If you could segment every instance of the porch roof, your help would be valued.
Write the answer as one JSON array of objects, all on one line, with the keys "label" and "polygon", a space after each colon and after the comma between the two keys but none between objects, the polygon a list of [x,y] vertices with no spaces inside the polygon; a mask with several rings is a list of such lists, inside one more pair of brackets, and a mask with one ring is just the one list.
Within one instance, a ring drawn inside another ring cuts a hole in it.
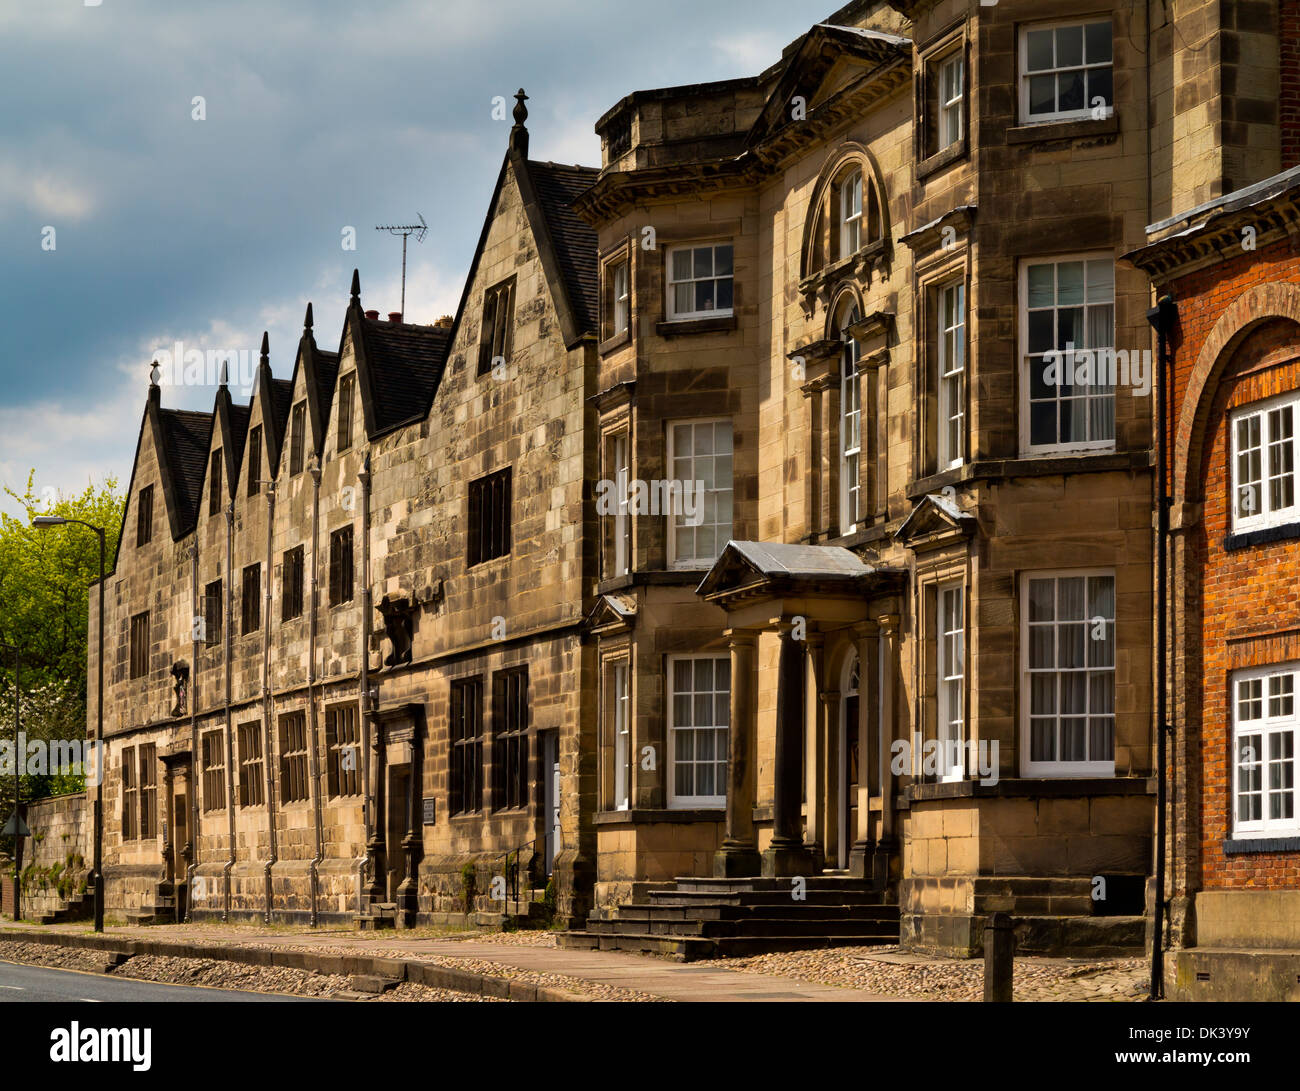
[{"label": "porch roof", "polygon": [[711,600],[745,597],[749,595],[837,593],[864,588],[870,577],[884,571],[866,563],[849,549],[839,546],[730,541],[697,588],[695,593]]}]

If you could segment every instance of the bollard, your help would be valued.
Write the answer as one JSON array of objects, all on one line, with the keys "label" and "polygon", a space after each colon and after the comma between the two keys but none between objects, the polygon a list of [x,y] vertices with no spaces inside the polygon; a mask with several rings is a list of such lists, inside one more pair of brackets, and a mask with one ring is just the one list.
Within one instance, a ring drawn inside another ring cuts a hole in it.
[{"label": "bollard", "polygon": [[1011,1002],[1013,998],[1013,985],[1015,937],[1010,916],[1006,913],[998,912],[991,915],[986,922],[983,939],[985,960],[984,975],[984,1002]]}]

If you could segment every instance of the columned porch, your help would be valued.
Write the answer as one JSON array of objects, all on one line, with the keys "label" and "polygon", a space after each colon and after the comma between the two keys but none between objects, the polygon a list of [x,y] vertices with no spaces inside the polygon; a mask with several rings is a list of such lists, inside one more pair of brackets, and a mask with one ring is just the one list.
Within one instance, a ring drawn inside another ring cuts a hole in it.
[{"label": "columned porch", "polygon": [[[895,838],[888,753],[895,734],[893,688],[898,666],[898,609],[905,573],[866,565],[857,555],[841,547],[730,542],[696,592],[728,613],[726,636],[731,662],[730,728],[725,838],[713,861],[716,878],[807,876],[826,869],[887,886]],[[776,641],[775,686],[773,720],[767,732],[760,732],[760,649]],[[760,799],[759,769],[771,768],[770,792]]]}]

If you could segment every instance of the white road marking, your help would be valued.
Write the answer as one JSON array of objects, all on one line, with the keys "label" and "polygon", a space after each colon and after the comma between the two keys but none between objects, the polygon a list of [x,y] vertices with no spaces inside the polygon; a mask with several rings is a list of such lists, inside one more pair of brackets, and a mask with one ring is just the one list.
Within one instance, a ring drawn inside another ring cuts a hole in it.
[{"label": "white road marking", "polygon": [[84,998],[79,998],[81,1002],[94,1003],[98,1003],[102,1001],[96,999]]},{"label": "white road marking", "polygon": [[16,991],[25,991],[25,987],[12,986],[6,985],[0,985],[0,988],[8,989]]}]

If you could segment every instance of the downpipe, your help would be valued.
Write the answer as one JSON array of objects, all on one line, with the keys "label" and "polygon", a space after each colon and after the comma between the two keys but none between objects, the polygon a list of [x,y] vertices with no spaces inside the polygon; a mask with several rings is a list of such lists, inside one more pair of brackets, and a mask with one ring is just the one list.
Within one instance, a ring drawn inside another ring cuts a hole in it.
[{"label": "downpipe", "polygon": [[[188,790],[191,819],[189,832],[190,852],[186,872],[185,923],[191,923],[195,875],[199,864],[199,810],[198,794],[199,772],[199,750],[196,705],[197,701],[200,644],[198,619],[199,614],[195,613],[191,617],[192,645],[190,690],[188,695],[191,743],[190,778]],[[190,549],[192,576],[192,609],[197,610],[199,601],[198,592],[198,550],[197,537]]]},{"label": "downpipe", "polygon": [[310,745],[308,750],[311,767],[310,779],[313,802],[313,819],[314,853],[309,865],[310,887],[310,927],[318,927],[319,869],[322,859],[322,814],[320,768],[317,750],[318,745],[316,647],[318,630],[319,570],[319,517],[321,469],[319,455],[314,455],[309,472],[313,483],[311,598],[309,626],[309,646],[308,681]]},{"label": "downpipe", "polygon": [[223,883],[224,891],[222,921],[229,921],[232,903],[232,873],[236,860],[235,808],[233,771],[234,759],[232,713],[232,659],[233,591],[233,535],[234,503],[233,497],[226,510],[227,533],[226,538],[226,567],[223,646],[225,664],[224,679],[225,763],[229,845],[228,857],[223,867]]},{"label": "downpipe", "polygon": [[1167,740],[1170,729],[1167,704],[1168,678],[1168,590],[1167,567],[1170,501],[1167,482],[1168,412],[1171,400],[1168,396],[1168,337],[1178,312],[1172,296],[1167,294],[1146,315],[1157,334],[1157,369],[1155,419],[1157,438],[1157,469],[1153,490],[1157,514],[1155,580],[1156,614],[1156,704],[1154,722],[1156,737],[1156,789],[1155,882],[1149,1000],[1160,1000],[1164,994],[1164,926],[1167,909],[1166,891],[1167,785],[1168,765]]},{"label": "downpipe", "polygon": [[268,858],[264,868],[265,923],[271,924],[273,899],[273,869],[278,861],[278,846],[272,765],[273,702],[270,675],[272,608],[273,536],[275,508],[275,482],[266,482],[268,506],[266,548],[265,589],[263,627],[263,714],[264,725],[263,756],[268,824]]},{"label": "downpipe", "polygon": [[358,742],[361,749],[361,772],[363,787],[363,839],[357,865],[357,911],[359,916],[364,909],[365,873],[372,827],[374,802],[371,790],[371,738],[372,726],[370,720],[372,705],[370,690],[369,635],[373,614],[372,592],[369,567],[370,557],[369,541],[370,533],[371,465],[368,449],[358,478],[361,489],[362,514],[361,557],[362,603],[362,620],[359,629],[360,685],[358,723],[360,728]]}]

